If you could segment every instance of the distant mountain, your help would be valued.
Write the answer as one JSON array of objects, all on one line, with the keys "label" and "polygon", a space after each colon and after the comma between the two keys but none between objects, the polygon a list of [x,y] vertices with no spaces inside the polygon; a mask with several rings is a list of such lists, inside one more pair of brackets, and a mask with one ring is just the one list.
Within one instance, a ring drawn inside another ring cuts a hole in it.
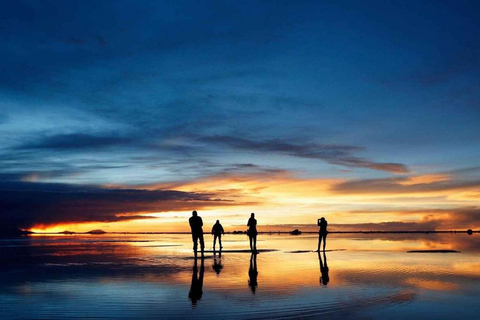
[{"label": "distant mountain", "polygon": [[26,235],[33,234],[34,232],[23,230],[16,228],[4,228],[0,227],[0,236],[5,237],[16,237]]},{"label": "distant mountain", "polygon": [[85,233],[92,234],[103,234],[108,233],[100,229],[94,229],[96,230],[92,230],[88,232]]},{"label": "distant mountain", "polygon": [[75,234],[75,232],[66,230],[62,232],[58,232],[61,234],[69,234],[67,235]]}]

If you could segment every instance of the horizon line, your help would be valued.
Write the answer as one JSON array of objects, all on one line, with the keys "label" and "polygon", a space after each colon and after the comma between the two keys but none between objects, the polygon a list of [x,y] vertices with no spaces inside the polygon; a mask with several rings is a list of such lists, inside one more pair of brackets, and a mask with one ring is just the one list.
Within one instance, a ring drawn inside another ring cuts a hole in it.
[{"label": "horizon line", "polygon": [[[336,234],[403,234],[438,233],[480,233],[480,230],[465,229],[467,230],[459,229],[461,230],[414,230],[412,231],[402,230],[380,231],[382,230],[356,231],[330,231],[327,233]],[[23,230],[23,232],[28,232],[28,234],[94,234],[98,235],[103,234],[192,234],[188,231],[139,231],[135,232],[119,231],[113,231],[93,230],[85,232],[78,232],[65,230],[60,232],[35,232],[27,230]],[[271,231],[258,231],[258,234],[290,234],[296,230],[288,231],[277,231],[273,230]],[[224,233],[227,234],[240,235],[247,234],[246,231],[229,231]],[[318,234],[318,231],[305,231],[297,230],[302,234]],[[208,232],[204,232],[204,234],[211,234]]]}]

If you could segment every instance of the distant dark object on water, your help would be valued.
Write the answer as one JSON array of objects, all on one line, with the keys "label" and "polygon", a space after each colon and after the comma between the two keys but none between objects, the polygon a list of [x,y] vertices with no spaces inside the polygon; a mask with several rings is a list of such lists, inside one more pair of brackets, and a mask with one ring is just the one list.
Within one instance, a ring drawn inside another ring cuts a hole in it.
[{"label": "distant dark object on water", "polygon": [[92,230],[88,232],[85,233],[89,234],[103,234],[108,233],[100,229],[94,229],[96,230]]},{"label": "distant dark object on water", "polygon": [[247,231],[233,231],[233,234],[247,234]]},{"label": "distant dark object on water", "polygon": [[468,229],[467,232],[467,234],[472,235],[473,233],[472,229]]},{"label": "distant dark object on water", "polygon": [[23,230],[16,228],[6,228],[0,227],[0,237],[17,237],[27,235],[35,233],[34,232]]},{"label": "distant dark object on water", "polygon": [[75,234],[75,232],[66,230],[62,232],[59,232],[59,234],[63,234],[70,235]]},{"label": "distant dark object on water", "polygon": [[412,251],[407,251],[407,253],[460,253],[460,251],[454,250],[410,250]]},{"label": "distant dark object on water", "polygon": [[300,235],[303,233],[298,229],[296,229],[292,231],[289,233],[292,235]]}]

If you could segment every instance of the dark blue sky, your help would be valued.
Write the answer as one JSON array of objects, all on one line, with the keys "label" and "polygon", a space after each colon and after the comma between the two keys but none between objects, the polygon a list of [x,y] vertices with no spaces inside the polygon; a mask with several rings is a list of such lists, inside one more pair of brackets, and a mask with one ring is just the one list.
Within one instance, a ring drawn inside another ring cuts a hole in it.
[{"label": "dark blue sky", "polygon": [[[480,6],[477,1],[67,1],[2,1],[0,13],[0,175],[7,190],[9,185],[55,183],[95,186],[114,185],[132,188],[141,185],[181,183],[229,174],[252,174],[282,172],[301,178],[327,178],[344,180],[401,178],[463,170],[478,166],[480,155]],[[479,179],[479,170],[471,170],[462,179]]]}]

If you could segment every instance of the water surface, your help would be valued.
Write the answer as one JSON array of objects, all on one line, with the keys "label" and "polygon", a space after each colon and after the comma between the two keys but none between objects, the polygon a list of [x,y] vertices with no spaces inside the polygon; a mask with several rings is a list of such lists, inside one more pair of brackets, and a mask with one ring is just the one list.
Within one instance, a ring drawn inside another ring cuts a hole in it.
[{"label": "water surface", "polygon": [[[207,252],[205,259],[193,259],[190,235],[106,235],[35,236],[18,239],[0,239],[0,319],[129,318],[244,318],[287,317],[341,319],[400,319],[421,317],[425,319],[477,318],[480,311],[480,235],[453,234],[329,235],[326,253],[311,252],[317,247],[316,235],[258,235],[258,249],[270,249],[255,256],[243,251],[249,247],[246,235],[225,235],[223,239],[224,251],[220,253]],[[420,250],[454,250],[460,252],[446,253],[433,252],[407,253]],[[207,249],[211,250],[211,236],[205,236]]]}]

